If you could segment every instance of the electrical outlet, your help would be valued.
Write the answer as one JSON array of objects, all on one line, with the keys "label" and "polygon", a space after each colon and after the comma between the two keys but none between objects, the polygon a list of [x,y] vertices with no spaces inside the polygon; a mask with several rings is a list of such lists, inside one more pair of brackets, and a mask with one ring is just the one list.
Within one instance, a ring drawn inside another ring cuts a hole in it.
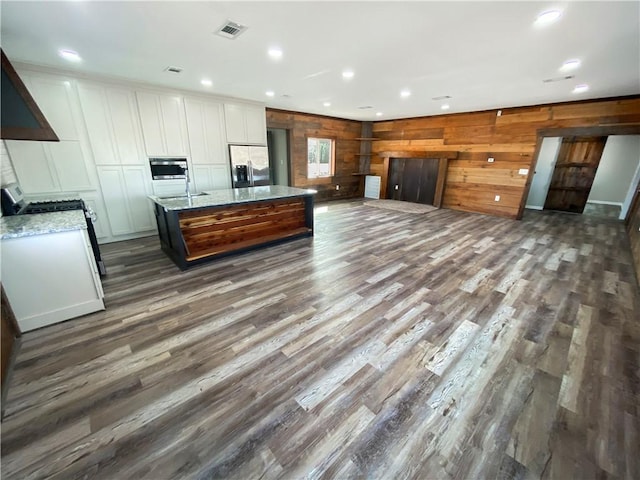
[{"label": "electrical outlet", "polygon": [[497,111],[497,115],[499,118],[502,114],[502,111],[500,110]]},{"label": "electrical outlet", "polygon": [[340,185],[338,185],[340,184],[336,185],[336,190],[340,190]]},{"label": "electrical outlet", "polygon": [[490,163],[493,163],[495,161],[494,157],[490,157],[486,160]]},{"label": "electrical outlet", "polygon": [[395,190],[398,190],[399,189],[399,185],[395,185]]},{"label": "electrical outlet", "polygon": [[495,200],[497,202],[499,202],[501,197],[499,196],[501,195],[495,195],[494,201]]}]

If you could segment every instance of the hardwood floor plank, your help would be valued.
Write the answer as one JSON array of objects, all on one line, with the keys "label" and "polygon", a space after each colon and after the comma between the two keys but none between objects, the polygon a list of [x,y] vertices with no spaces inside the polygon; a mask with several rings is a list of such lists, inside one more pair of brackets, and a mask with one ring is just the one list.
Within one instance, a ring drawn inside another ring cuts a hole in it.
[{"label": "hardwood floor plank", "polygon": [[101,246],[109,274],[104,280],[106,310],[24,334],[9,392],[2,427],[2,478],[188,479],[221,478],[450,478],[640,478],[640,297],[623,223],[613,219],[528,210],[521,221],[442,209],[425,214],[374,209],[356,200],[329,203],[315,214],[316,236],[229,257],[182,272],[163,254],[155,237]]}]

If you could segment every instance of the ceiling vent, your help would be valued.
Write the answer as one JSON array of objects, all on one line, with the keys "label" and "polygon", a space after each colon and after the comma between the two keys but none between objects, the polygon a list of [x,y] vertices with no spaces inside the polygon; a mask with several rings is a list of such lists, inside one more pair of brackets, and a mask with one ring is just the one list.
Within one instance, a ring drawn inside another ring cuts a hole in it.
[{"label": "ceiling vent", "polygon": [[361,109],[363,110],[366,109],[371,109],[374,107],[370,106],[360,106],[356,108]]},{"label": "ceiling vent", "polygon": [[432,100],[437,101],[439,101],[452,98],[451,96],[447,95],[442,95],[444,96],[433,97]]},{"label": "ceiling vent", "polygon": [[175,73],[177,74],[182,72],[183,70],[182,68],[173,66],[167,66],[164,71],[166,72]]},{"label": "ceiling vent", "polygon": [[226,21],[216,32],[216,34],[225,38],[231,39],[235,39],[247,29],[247,26],[239,24],[235,22],[231,21]]},{"label": "ceiling vent", "polygon": [[543,80],[543,83],[553,83],[568,80],[572,79],[576,76],[572,75],[568,75],[566,76],[558,77],[546,79]]}]

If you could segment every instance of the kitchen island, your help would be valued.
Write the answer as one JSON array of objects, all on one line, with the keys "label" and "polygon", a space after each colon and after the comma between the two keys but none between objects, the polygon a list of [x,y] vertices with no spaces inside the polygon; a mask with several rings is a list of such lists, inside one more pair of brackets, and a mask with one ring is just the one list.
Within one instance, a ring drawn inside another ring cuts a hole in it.
[{"label": "kitchen island", "polygon": [[317,191],[280,186],[263,186],[212,191],[192,196],[157,197],[151,195],[162,249],[182,270],[224,256],[313,235],[313,196]]},{"label": "kitchen island", "polygon": [[1,274],[2,282],[20,328],[24,332],[104,309],[102,286],[87,231],[87,224],[82,210],[67,211],[4,217],[0,218],[1,262]]}]

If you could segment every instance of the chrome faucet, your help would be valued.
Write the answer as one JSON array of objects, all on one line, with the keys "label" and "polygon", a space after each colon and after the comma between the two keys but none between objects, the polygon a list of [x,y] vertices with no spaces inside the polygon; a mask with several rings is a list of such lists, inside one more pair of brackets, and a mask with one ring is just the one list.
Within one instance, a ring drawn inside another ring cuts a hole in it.
[{"label": "chrome faucet", "polygon": [[189,176],[189,172],[188,167],[184,167],[183,169],[185,176],[185,187],[186,195],[188,199],[191,199],[191,194],[189,184],[190,180]]}]

